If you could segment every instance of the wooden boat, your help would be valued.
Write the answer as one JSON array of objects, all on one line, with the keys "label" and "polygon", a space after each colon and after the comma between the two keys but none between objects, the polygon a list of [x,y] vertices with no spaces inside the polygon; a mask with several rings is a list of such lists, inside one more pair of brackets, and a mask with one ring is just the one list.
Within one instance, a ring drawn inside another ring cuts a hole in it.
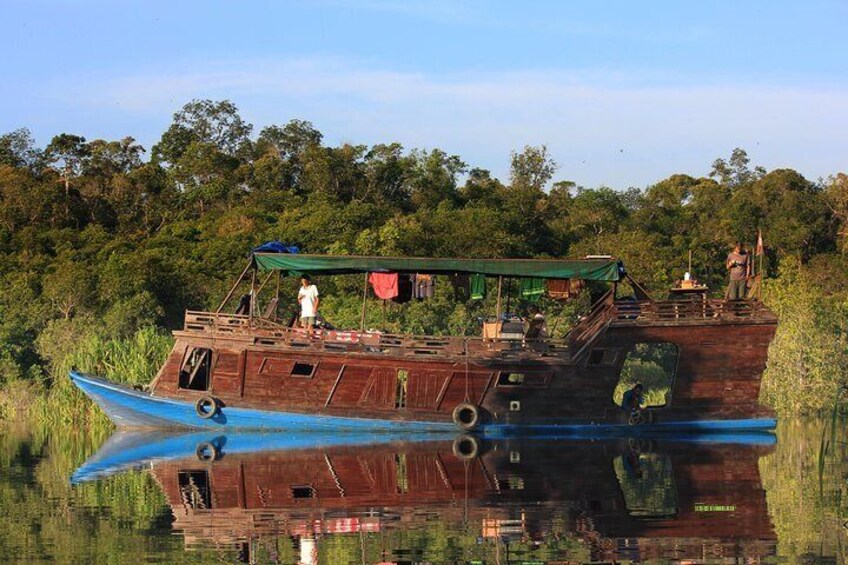
[{"label": "wooden boat", "polygon": [[[436,431],[475,430],[494,435],[522,432],[593,433],[625,429],[634,434],[667,430],[715,431],[773,429],[774,412],[758,404],[761,377],[778,319],[760,301],[688,300],[652,300],[633,279],[627,279],[637,295],[626,300],[618,297],[619,283],[627,277],[621,262],[611,258],[574,260],[381,258],[256,252],[217,312],[186,312],[183,330],[175,331],[175,347],[148,390],[137,390],[74,371],[71,379],[99,404],[118,426],[359,431]],[[504,279],[576,279],[607,283],[610,288],[563,338],[556,339],[503,332],[483,337],[399,335],[364,330],[364,321],[359,329],[306,331],[278,321],[272,311],[278,302],[281,276],[320,275],[384,273],[479,274],[498,279],[498,316],[501,312],[500,290]],[[624,373],[646,350],[650,356],[662,355],[668,381],[664,401],[635,414],[626,413],[613,399]],[[245,314],[224,313],[224,307],[250,274],[249,308]],[[261,292],[276,274],[276,294],[260,313]]]},{"label": "wooden boat", "polygon": [[[97,470],[131,462],[149,468],[164,493],[174,517],[173,527],[183,535],[187,549],[212,549],[257,555],[264,544],[274,548],[279,537],[291,537],[300,547],[303,563],[317,562],[334,536],[356,536],[366,552],[370,543],[390,551],[408,548],[410,534],[439,525],[439,530],[459,532],[488,544],[503,543],[532,546],[553,536],[574,538],[587,549],[593,562],[661,559],[748,562],[774,557],[776,540],[759,474],[758,458],[770,452],[773,435],[749,436],[749,445],[657,440],[555,441],[525,437],[487,441],[465,435],[449,441],[411,435],[408,442],[384,439],[380,444],[364,445],[339,435],[312,437],[315,447],[308,447],[291,434],[216,434],[207,430],[157,439],[149,433],[112,440],[74,476],[84,481],[98,475]],[[438,556],[421,556],[421,561],[438,560]]]}]

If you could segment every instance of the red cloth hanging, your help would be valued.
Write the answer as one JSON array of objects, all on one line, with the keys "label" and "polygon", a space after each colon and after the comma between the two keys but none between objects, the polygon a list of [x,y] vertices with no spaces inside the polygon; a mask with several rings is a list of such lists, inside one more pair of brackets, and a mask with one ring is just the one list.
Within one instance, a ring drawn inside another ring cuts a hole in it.
[{"label": "red cloth hanging", "polygon": [[398,273],[370,273],[368,278],[369,282],[372,286],[375,295],[381,299],[391,299],[398,296]]}]

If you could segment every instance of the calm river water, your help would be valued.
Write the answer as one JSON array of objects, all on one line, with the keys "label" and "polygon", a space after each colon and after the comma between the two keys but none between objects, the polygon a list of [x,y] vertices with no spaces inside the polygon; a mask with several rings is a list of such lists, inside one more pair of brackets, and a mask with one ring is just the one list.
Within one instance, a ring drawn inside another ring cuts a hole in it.
[{"label": "calm river water", "polygon": [[525,438],[491,441],[437,437],[294,436],[283,434],[90,434],[22,425],[0,427],[0,560],[72,563],[484,563],[488,564],[621,562],[732,563],[786,562],[845,563],[848,557],[848,425],[821,420],[782,422],[776,434],[718,438],[710,442],[675,439],[581,441]]}]

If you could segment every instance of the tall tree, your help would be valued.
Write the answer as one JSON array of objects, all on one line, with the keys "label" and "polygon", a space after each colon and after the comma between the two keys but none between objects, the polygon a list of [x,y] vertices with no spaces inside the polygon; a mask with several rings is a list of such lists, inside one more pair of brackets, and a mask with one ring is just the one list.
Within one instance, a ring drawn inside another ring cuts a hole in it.
[{"label": "tall tree", "polygon": [[25,128],[20,128],[0,136],[0,165],[15,167],[35,168],[41,157],[41,153],[35,146],[35,142],[29,130]]},{"label": "tall tree", "polygon": [[235,104],[228,100],[216,101],[206,100],[192,100],[173,116],[173,123],[154,147],[153,154],[155,159],[173,163],[179,160],[193,142],[212,145],[227,156],[248,159],[251,148],[250,136],[253,126],[242,119]]},{"label": "tall tree", "polygon": [[748,167],[750,160],[745,150],[737,147],[732,152],[728,160],[721,158],[717,159],[713,162],[712,169],[709,176],[712,178],[717,178],[720,183],[727,186],[735,187],[758,179],[766,174],[765,169],[759,166],[755,167],[753,171]]},{"label": "tall tree", "polygon": [[511,160],[510,177],[510,183],[513,188],[528,188],[543,191],[557,169],[557,163],[551,158],[545,145],[539,146],[525,146],[523,151],[519,153],[513,151]]}]

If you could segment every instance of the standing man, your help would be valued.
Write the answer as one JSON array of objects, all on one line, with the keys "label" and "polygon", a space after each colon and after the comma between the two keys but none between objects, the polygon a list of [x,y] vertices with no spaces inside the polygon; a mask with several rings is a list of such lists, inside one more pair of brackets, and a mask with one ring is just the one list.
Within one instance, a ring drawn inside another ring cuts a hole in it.
[{"label": "standing man", "polygon": [[298,293],[298,301],[301,307],[301,327],[306,327],[310,336],[312,335],[319,303],[319,294],[316,286],[312,284],[309,275],[305,274],[301,276],[301,287]]},{"label": "standing man", "polygon": [[733,249],[728,255],[726,261],[726,266],[729,272],[730,279],[725,298],[728,300],[742,300],[746,298],[747,288],[747,281],[750,275],[750,264],[749,255],[744,248],[744,244],[740,242],[736,242]]}]

